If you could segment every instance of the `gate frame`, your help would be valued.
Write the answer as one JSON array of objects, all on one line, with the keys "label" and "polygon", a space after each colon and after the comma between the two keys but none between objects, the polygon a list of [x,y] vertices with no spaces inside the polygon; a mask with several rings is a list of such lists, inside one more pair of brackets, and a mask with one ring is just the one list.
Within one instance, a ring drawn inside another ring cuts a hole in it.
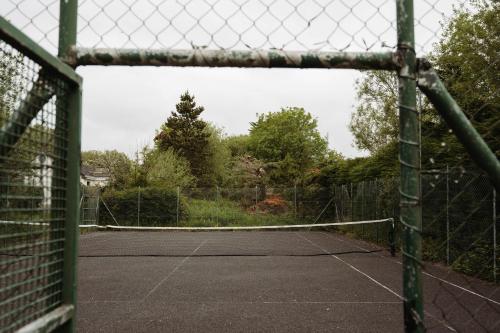
[{"label": "gate frame", "polygon": [[397,52],[300,52],[277,50],[261,50],[241,51],[193,49],[189,50],[100,49],[77,48],[76,44],[78,0],[61,0],[61,12],[59,56],[66,62],[74,67],[86,65],[169,66],[292,68],[338,68],[384,70],[392,70],[397,72],[399,81],[400,145],[399,154],[401,175],[400,188],[400,219],[403,229],[402,245],[403,263],[403,291],[404,323],[406,332],[425,332],[421,273],[422,269],[422,242],[421,238],[422,222],[421,167],[420,153],[421,147],[419,113],[416,103],[416,90],[418,86],[445,120],[474,160],[490,177],[495,187],[500,191],[500,163],[496,157],[449,94],[437,75],[425,59],[417,59],[415,50],[414,11],[413,0],[395,0],[397,15]]},{"label": "gate frame", "polygon": [[[76,277],[79,224],[79,191],[80,163],[81,131],[81,118],[82,78],[69,66],[46,51],[35,42],[2,17],[0,17],[0,38],[27,57],[41,65],[44,75],[57,76],[68,82],[69,90],[64,97],[67,102],[67,129],[68,133],[66,154],[62,156],[66,162],[66,192],[65,196],[66,212],[64,226],[64,247],[62,277],[62,297],[60,306],[19,329],[19,332],[48,332],[52,331],[67,332],[74,331],[76,308]],[[4,125],[8,128],[15,125],[13,120]],[[9,147],[13,146],[21,136],[20,134],[17,139],[9,143]],[[53,96],[54,92],[47,92],[47,101]],[[2,154],[9,154],[8,149],[2,149]],[[40,110],[33,112],[33,119]],[[8,136],[0,138],[3,142]],[[31,120],[25,125],[28,126]]]},{"label": "gate frame", "polygon": [[[420,171],[420,134],[419,113],[416,106],[416,91],[417,85],[445,120],[480,168],[487,173],[496,189],[500,191],[500,163],[448,92],[436,73],[425,59],[417,59],[415,51],[414,16],[413,0],[395,0],[397,13],[397,52],[302,52],[270,50],[237,51],[196,49],[188,50],[85,49],[76,47],[78,0],[60,0],[60,16],[58,57],[73,68],[83,65],[174,66],[296,68],[339,68],[385,70],[397,71],[399,81],[400,147],[399,151],[401,174],[400,201],[401,211],[400,218],[403,228],[403,295],[405,332],[424,332],[421,269],[421,229],[422,225]],[[33,42],[25,48],[29,53],[42,54],[41,59],[76,83],[69,100],[70,104],[69,120],[70,140],[68,150],[68,175],[67,200],[68,218],[73,222],[66,231],[70,242],[66,242],[65,265],[64,301],[76,305],[76,244],[78,237],[79,168],[81,112],[81,78],[71,69],[44,51]],[[60,331],[74,331],[74,315]],[[18,31],[18,41],[28,39]],[[3,34],[4,21],[0,21],[0,34]]]}]

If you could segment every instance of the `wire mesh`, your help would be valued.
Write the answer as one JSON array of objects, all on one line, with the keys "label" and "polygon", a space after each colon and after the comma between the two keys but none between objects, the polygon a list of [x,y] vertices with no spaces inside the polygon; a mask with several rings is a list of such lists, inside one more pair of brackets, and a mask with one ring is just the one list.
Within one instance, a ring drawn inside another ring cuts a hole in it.
[{"label": "wire mesh", "polygon": [[[262,0],[258,1],[238,0],[111,0],[107,1],[81,0],[79,4],[78,35],[78,46],[90,48],[203,49],[270,49],[308,51],[378,51],[396,46],[396,16],[395,0],[364,0],[355,2],[338,0]],[[58,0],[8,0],[0,10],[0,14],[10,20],[42,45],[55,52],[57,48],[57,38],[59,9]],[[415,1],[415,24],[418,53],[428,53],[441,34],[442,24],[452,15],[453,9],[468,6],[468,1],[436,0]]]},{"label": "wire mesh", "polygon": [[[475,331],[494,331],[498,329],[500,311],[498,295],[498,259],[495,241],[497,220],[495,190],[488,178],[480,173],[464,172],[460,170],[444,169],[424,171],[422,176],[423,214],[422,234],[423,238],[424,298],[428,310],[426,324],[427,330],[442,329],[443,322],[458,332]],[[396,179],[375,179],[353,184],[338,185],[334,187],[336,206],[344,220],[359,220],[370,219],[376,216],[399,217],[399,199],[397,195],[400,180]],[[342,230],[354,237],[379,243],[384,225],[347,226]],[[396,228],[395,242],[400,243],[400,229]]]},{"label": "wire mesh", "polygon": [[[478,168],[445,122],[428,104],[423,97],[420,102],[422,143],[422,165],[427,172],[423,177],[423,209],[424,213],[422,234],[424,242],[423,256],[426,263],[422,266],[426,283],[434,288],[434,292],[426,294],[427,300],[439,314],[439,318],[446,321],[458,331],[497,331],[500,327],[500,305],[498,295],[498,250],[496,242],[497,218],[497,202],[495,190],[488,178],[482,176]],[[448,90],[477,131],[498,158],[500,150],[500,120],[499,116],[500,88],[497,76],[500,58],[498,51],[499,40],[498,33],[500,14],[498,3],[478,5],[475,11],[458,11],[444,32],[443,37],[437,45],[433,61]],[[436,269],[436,265],[427,262],[446,264],[447,270]],[[464,289],[459,289],[447,281],[452,281]],[[477,293],[473,302],[467,297]]]},{"label": "wire mesh", "polygon": [[0,332],[11,332],[51,311],[61,304],[65,209],[66,205],[66,174],[67,120],[65,95],[69,89],[65,81],[49,74],[43,67],[0,39]]},{"label": "wire mesh", "polygon": [[273,187],[257,186],[240,188],[230,187],[160,189],[148,188],[137,188],[120,191],[106,189],[101,193],[99,189],[93,188],[86,188],[81,199],[81,225],[97,224],[102,225],[143,226],[157,226],[214,227],[237,226],[279,225],[338,222],[329,188],[287,187]]}]

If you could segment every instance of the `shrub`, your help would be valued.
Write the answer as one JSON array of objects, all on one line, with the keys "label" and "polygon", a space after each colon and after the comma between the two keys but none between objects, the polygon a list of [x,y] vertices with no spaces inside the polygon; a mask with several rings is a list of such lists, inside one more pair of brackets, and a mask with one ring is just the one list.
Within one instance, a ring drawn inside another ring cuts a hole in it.
[{"label": "shrub", "polygon": [[[99,219],[99,224],[116,224],[108,210],[103,204],[103,200],[117,221],[119,225],[138,225],[138,199],[140,195],[140,218],[139,222],[141,226],[175,226],[177,219],[177,191],[160,187],[147,187],[145,188],[133,188],[119,191],[109,190],[103,193],[99,209],[100,210]],[[179,201],[179,219],[186,218],[187,212],[185,200],[181,197]]]}]

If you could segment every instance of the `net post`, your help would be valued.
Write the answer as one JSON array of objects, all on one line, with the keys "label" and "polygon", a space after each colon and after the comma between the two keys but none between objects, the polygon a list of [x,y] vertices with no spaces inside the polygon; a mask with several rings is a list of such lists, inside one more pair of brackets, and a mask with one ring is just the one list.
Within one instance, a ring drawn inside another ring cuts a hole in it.
[{"label": "net post", "polygon": [[96,205],[95,210],[96,214],[95,212],[95,224],[98,225],[99,225],[99,206],[101,189],[99,187],[97,191],[97,196],[95,204]]},{"label": "net post", "polygon": [[295,181],[294,186],[294,216],[296,220],[297,217],[297,184]]},{"label": "net post", "polygon": [[450,261],[450,239],[449,237],[450,233],[449,208],[449,167],[447,163],[446,168],[446,262],[449,267]]},{"label": "net post", "polygon": [[[378,178],[375,178],[374,182],[375,194],[375,207],[374,211],[375,219],[377,219],[379,218],[378,209],[379,205],[378,196],[379,195],[378,190]],[[376,228],[376,244],[379,244],[379,227],[377,223]]]},{"label": "net post", "polygon": [[397,0],[397,26],[398,52],[400,59],[400,67],[398,72],[399,86],[400,140],[399,150],[401,174],[400,197],[400,220],[403,225],[403,287],[404,309],[404,323],[406,332],[424,332],[422,283],[421,278],[421,193],[420,170],[420,145],[419,116],[416,104],[416,65],[413,0]]},{"label": "net post", "polygon": [[180,196],[180,188],[181,187],[177,186],[177,192],[176,213],[176,226],[178,226],[179,222],[179,212]]},{"label": "net post", "polygon": [[218,228],[219,224],[219,188],[217,184],[216,189],[216,195],[215,199],[216,207],[216,225]]},{"label": "net post", "polygon": [[497,267],[496,263],[497,259],[496,253],[497,243],[496,235],[497,237],[496,230],[497,217],[496,212],[496,190],[493,186],[492,198],[493,218],[493,276],[495,284],[497,283]]},{"label": "net post", "polygon": [[389,239],[390,253],[392,257],[395,257],[396,251],[395,232],[395,223],[394,218],[391,218],[389,222],[390,222],[389,235]]},{"label": "net post", "polygon": [[258,200],[258,187],[256,184],[255,189],[255,210],[257,210]]},{"label": "net post", "polygon": [[141,194],[141,189],[139,185],[138,189],[137,198],[137,226],[140,226],[140,211],[141,197],[140,192]]}]

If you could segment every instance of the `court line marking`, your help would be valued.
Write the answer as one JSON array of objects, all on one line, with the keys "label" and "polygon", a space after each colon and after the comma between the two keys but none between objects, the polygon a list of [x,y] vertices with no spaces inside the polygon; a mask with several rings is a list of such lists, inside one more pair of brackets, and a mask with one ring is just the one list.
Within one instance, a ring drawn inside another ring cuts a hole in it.
[{"label": "court line marking", "polygon": [[[389,287],[383,284],[377,280],[368,275],[349,263],[335,255],[330,254],[330,256],[342,262],[348,266],[352,269],[361,274],[379,286],[388,291],[394,295],[401,300],[404,301],[404,298],[396,292]],[[437,318],[424,310],[424,313],[451,331],[456,332],[458,331],[447,323]],[[322,251],[326,253],[331,253],[320,246],[316,244],[304,236],[297,233],[294,233],[298,236],[309,242],[312,245],[316,247]]]},{"label": "court line marking", "polygon": [[206,239],[200,243],[197,248],[194,249],[190,254],[177,264],[171,272],[170,272],[152,288],[145,296],[141,301],[143,302],[158,289],[160,285],[161,285],[173,275],[184,263],[202,247],[208,240],[209,239]]},{"label": "court line marking", "polygon": [[393,291],[390,287],[386,286],[380,282],[360,270],[354,266],[350,264],[336,255],[332,254],[331,252],[324,249],[304,236],[297,233],[295,233],[296,235],[305,240],[325,253],[343,263],[355,271],[363,275],[367,278],[373,282],[398,298],[402,301],[404,300],[402,296],[400,296],[397,292]]},{"label": "court line marking", "polygon": [[[424,271],[422,271],[422,274],[440,281],[444,283],[466,292],[485,300],[495,304],[500,305],[500,302],[494,300],[487,297],[483,295],[451,282]],[[377,255],[377,256],[388,260],[398,264],[402,266],[402,262],[398,260],[394,260],[383,256],[374,252],[357,245],[353,241],[352,245],[368,253]],[[342,239],[326,233],[322,232],[321,233],[344,243],[350,244],[352,243]],[[497,290],[499,289],[495,289],[494,294]]]},{"label": "court line marking", "polygon": [[[400,301],[239,301],[235,302],[217,301],[199,301],[195,302],[181,301],[172,302],[156,301],[149,301],[148,303],[176,304],[299,304],[297,305],[306,304],[338,304],[342,305],[357,304],[397,304],[399,305],[403,303]],[[96,301],[83,301],[79,302],[80,304],[113,303],[128,303],[132,304],[135,303],[139,303],[139,301],[115,300],[98,300]]]}]

